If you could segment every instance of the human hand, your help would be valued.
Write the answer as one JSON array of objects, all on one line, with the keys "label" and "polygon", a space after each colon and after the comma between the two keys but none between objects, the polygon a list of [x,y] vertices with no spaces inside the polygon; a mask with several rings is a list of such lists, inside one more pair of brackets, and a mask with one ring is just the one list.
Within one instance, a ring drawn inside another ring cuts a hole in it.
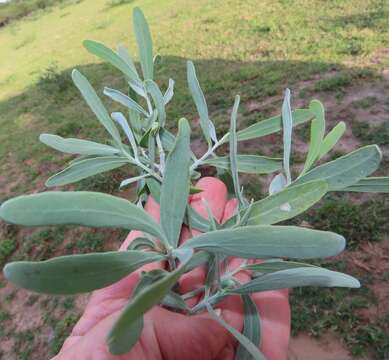
[{"label": "human hand", "polygon": [[[109,287],[94,291],[84,313],[65,342],[60,352],[53,360],[85,359],[102,360],[134,360],[160,360],[165,359],[172,360],[181,359],[227,360],[234,359],[237,343],[230,333],[213,320],[207,313],[191,316],[181,314],[156,306],[144,315],[144,329],[139,340],[129,353],[121,356],[114,356],[109,353],[105,340],[114,323],[127,303],[138,282],[141,272],[163,267],[165,265],[161,262],[149,264]],[[262,338],[261,349],[267,360],[286,360],[290,331],[290,310],[287,290],[279,290],[256,293],[252,297],[258,308],[261,319],[261,328]],[[237,205],[235,199],[227,201],[227,190],[222,182],[214,178],[202,178],[196,186],[204,190],[201,193],[191,196],[189,202],[191,207],[206,218],[207,213],[203,206],[204,198],[218,221],[222,223],[232,216]],[[218,311],[224,320],[239,331],[243,329],[243,306],[239,296],[230,296],[217,306]],[[197,268],[181,277],[179,286],[182,293],[191,291],[204,284],[206,271],[202,268]],[[153,218],[159,221],[159,205],[149,196],[145,208]],[[125,251],[132,240],[142,235],[137,231],[132,231],[119,249]],[[183,227],[181,235],[181,243],[190,237],[188,229]],[[249,280],[248,274],[241,272],[236,275],[241,283]],[[241,260],[236,258],[229,261],[231,269],[238,266]],[[191,299],[191,307],[200,299]]]}]

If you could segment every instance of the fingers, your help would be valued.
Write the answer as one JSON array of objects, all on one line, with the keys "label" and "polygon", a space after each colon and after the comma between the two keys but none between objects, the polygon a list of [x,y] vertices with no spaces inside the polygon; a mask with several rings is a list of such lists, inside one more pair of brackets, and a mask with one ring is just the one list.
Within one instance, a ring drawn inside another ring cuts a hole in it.
[{"label": "fingers", "polygon": [[283,290],[269,291],[257,293],[251,296],[253,299],[257,306],[261,319],[261,333],[264,334],[262,340],[261,349],[266,359],[271,360],[286,360],[287,356],[290,334],[291,320],[290,307],[288,299],[288,291],[284,289]]},{"label": "fingers", "polygon": [[238,205],[238,200],[235,198],[233,198],[228,201],[224,209],[223,217],[222,218],[221,223],[224,223],[236,213]]},{"label": "fingers", "polygon": [[[127,302],[127,300],[131,295],[139,280],[139,274],[143,271],[150,271],[154,269],[163,267],[163,262],[154,262],[146,265],[117,282],[105,288],[93,292],[88,303],[84,313],[73,329],[72,335],[77,336],[83,335],[87,332],[99,322],[114,312],[123,308]],[[158,223],[160,219],[159,210],[159,204],[151,197],[149,197],[145,205],[145,209]],[[133,240],[138,237],[144,236],[142,231],[131,231],[119,249],[121,251],[125,251]]]},{"label": "fingers", "polygon": [[196,187],[197,187],[203,190],[202,192],[192,195],[190,202],[190,206],[204,218],[208,218],[208,213],[204,204],[204,200],[207,200],[208,205],[217,221],[221,222],[224,213],[224,209],[226,205],[227,201],[227,190],[225,184],[217,178],[209,177],[205,177],[196,182]]}]

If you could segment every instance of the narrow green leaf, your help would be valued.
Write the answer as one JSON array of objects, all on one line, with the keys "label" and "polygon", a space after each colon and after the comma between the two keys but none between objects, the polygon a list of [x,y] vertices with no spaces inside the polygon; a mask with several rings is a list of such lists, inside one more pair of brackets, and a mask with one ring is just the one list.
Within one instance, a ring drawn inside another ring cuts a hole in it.
[{"label": "narrow green leaf", "polygon": [[209,144],[211,139],[215,142],[217,141],[216,136],[216,132],[214,126],[212,122],[209,118],[208,109],[205,98],[197,78],[195,68],[193,62],[189,61],[187,63],[187,79],[190,91],[200,117],[200,125],[206,139]]},{"label": "narrow green leaf", "polygon": [[126,179],[121,182],[119,188],[122,188],[133,183],[138,182],[138,181],[150,176],[150,174],[143,174],[138,176],[137,176]]},{"label": "narrow green leaf", "polygon": [[175,81],[173,79],[169,79],[168,87],[163,97],[164,97],[164,104],[166,105],[170,102],[173,97],[174,93],[174,89]]},{"label": "narrow green leaf", "polygon": [[70,224],[94,227],[100,227],[121,228],[129,230],[141,230],[153,235],[158,238],[163,239],[162,231],[160,227],[146,212],[130,202],[124,199],[105,194],[94,192],[54,192],[54,191],[16,197],[3,203],[0,208],[0,217],[7,222],[21,225],[30,226],[61,225]]},{"label": "narrow green leaf", "polygon": [[[260,343],[260,334],[261,334],[259,313],[256,305],[249,295],[244,295],[242,296],[244,308],[244,320],[243,335],[247,338],[259,349]],[[251,354],[247,351],[245,347],[240,344],[235,355],[235,360],[251,360],[252,358]]]},{"label": "narrow green leaf", "polygon": [[288,186],[291,182],[290,161],[292,135],[293,121],[290,102],[290,90],[286,88],[282,109],[283,136],[283,144],[284,148],[283,157],[283,165],[286,177],[287,182]]},{"label": "narrow green leaf", "polygon": [[173,148],[175,143],[175,136],[167,130],[165,129],[161,129],[160,132],[160,136],[163,147],[165,150],[170,152]]},{"label": "narrow green leaf", "polygon": [[109,97],[113,100],[132,110],[136,111],[137,113],[142,114],[147,117],[150,115],[136,102],[132,99],[126,95],[117,90],[106,87],[104,89],[104,94]]},{"label": "narrow green leaf", "polygon": [[161,224],[170,245],[174,248],[177,246],[183,220],[187,204],[187,200],[189,193],[189,183],[190,177],[189,173],[190,157],[190,128],[186,119],[179,120],[179,129],[175,145],[172,151],[168,155],[164,172],[164,178],[161,189],[160,201],[161,209]]},{"label": "narrow green leaf", "polygon": [[341,190],[355,184],[360,180],[371,174],[377,169],[382,158],[382,153],[377,145],[370,145],[361,148],[337,159],[319,166],[308,172],[303,176],[294,181],[293,186],[299,184],[314,180],[321,179],[326,180],[329,186],[329,190],[332,191]]},{"label": "narrow green leaf", "polygon": [[212,305],[207,304],[206,306],[208,311],[213,319],[230,332],[239,342],[246,350],[251,356],[255,360],[265,360],[263,355],[258,348],[258,347],[253,344],[248,338],[224,321],[215,311],[211,306]]},{"label": "narrow green leaf", "polygon": [[149,79],[153,79],[154,66],[153,59],[153,49],[152,40],[148,24],[146,19],[143,13],[140,8],[136,7],[133,11],[133,22],[134,30],[138,47],[139,57],[141,64],[143,75],[145,80]]},{"label": "narrow green leaf", "polygon": [[[267,197],[254,203],[248,220],[248,225],[271,225],[294,217],[308,209],[321,199],[326,194],[328,186],[325,180],[317,180],[298,185],[299,186],[288,187],[281,191]],[[289,204],[288,208],[282,206],[285,204]]]},{"label": "narrow green leaf", "polygon": [[320,258],[334,256],[340,253],[345,248],[345,239],[340,235],[334,233],[291,226],[246,226],[233,229],[220,230],[196,236],[186,241],[180,248],[189,248],[205,250],[214,253],[251,259],[251,258],[262,259],[268,257],[286,257],[300,259]]},{"label": "narrow green leaf", "polygon": [[164,97],[158,86],[154,81],[150,80],[146,80],[146,88],[149,93],[150,93],[156,108],[158,112],[158,118],[160,126],[163,127],[165,126],[166,117],[165,106]]},{"label": "narrow green leaf", "polygon": [[315,119],[311,123],[310,143],[306,160],[302,173],[306,173],[312,166],[319,156],[322,145],[325,132],[325,112],[323,104],[317,100],[312,100],[309,106],[309,110],[315,115]]},{"label": "narrow green leaf", "polygon": [[46,145],[54,149],[62,152],[71,154],[90,155],[112,155],[116,154],[120,152],[120,150],[116,148],[111,146],[98,143],[92,141],[84,140],[73,138],[64,138],[57,135],[49,134],[40,134],[39,140]]},{"label": "narrow green leaf", "polygon": [[208,263],[210,259],[210,254],[204,251],[197,251],[192,257],[186,266],[186,268],[185,272],[188,272],[200,266],[202,266]]},{"label": "narrow green leaf", "polygon": [[113,119],[119,124],[126,135],[129,142],[131,146],[132,152],[136,160],[138,157],[138,150],[136,141],[133,133],[132,130],[128,124],[127,120],[121,112],[113,112],[111,115],[112,119]]},{"label": "narrow green leaf", "polygon": [[135,81],[139,81],[140,80],[135,69],[130,66],[124,59],[112,50],[101,43],[95,41],[89,40],[85,40],[83,43],[84,47],[91,53],[95,55],[108,62],[119,70],[129,78]]},{"label": "narrow green leaf", "polygon": [[342,121],[341,121],[328,133],[324,139],[320,149],[319,155],[319,159],[320,159],[326,155],[329,151],[331,151],[343,135],[346,129],[346,124]]},{"label": "narrow green leaf", "polygon": [[126,47],[119,45],[117,48],[117,53],[119,57],[123,60],[135,75],[135,78],[140,81],[140,79],[136,68],[128,49]]},{"label": "narrow green leaf", "polygon": [[188,206],[187,210],[187,214],[188,218],[186,222],[192,229],[196,229],[203,232],[207,232],[211,230],[211,225],[209,221],[209,220],[204,218],[193,209],[189,206]]},{"label": "narrow green leaf", "polygon": [[161,305],[177,310],[185,311],[189,311],[190,310],[188,306],[185,302],[180,295],[172,291],[169,291],[161,301]]},{"label": "narrow green leaf", "polygon": [[288,288],[309,286],[328,287],[340,287],[359,288],[360,284],[358,280],[348,275],[318,267],[304,267],[302,268],[297,268],[284,270],[271,273],[258,277],[251,281],[235,289],[229,291],[230,293],[239,294],[248,294],[256,292]]},{"label": "narrow green leaf", "polygon": [[115,126],[103,104],[91,85],[87,79],[77,70],[73,70],[72,75],[73,81],[81,93],[87,103],[100,122],[106,129],[110,133],[112,137],[119,146],[121,142],[120,136],[118,130]]},{"label": "narrow green leaf", "polygon": [[229,137],[229,153],[230,165],[231,173],[233,181],[235,195],[239,201],[240,208],[245,204],[243,197],[240,187],[238,170],[237,165],[237,147],[236,128],[237,114],[239,106],[240,100],[239,94],[235,98],[234,105],[231,114]]},{"label": "narrow green leaf", "polygon": [[[237,136],[238,141],[241,141],[253,139],[265,136],[280,131],[282,127],[282,120],[281,115],[278,115],[265,120],[260,121],[242,130],[238,131]],[[310,110],[306,109],[297,109],[292,112],[293,126],[296,126],[303,123],[310,121],[314,118],[314,114]]]},{"label": "narrow green leaf", "polygon": [[[282,159],[253,155],[237,155],[237,170],[242,173],[259,174],[268,174],[280,170],[282,167]],[[204,161],[204,164],[228,170],[230,170],[230,166],[229,157],[225,156],[226,157],[219,157],[211,159]]]},{"label": "narrow green leaf", "polygon": [[287,186],[287,181],[283,173],[279,173],[273,178],[269,186],[269,195],[272,195],[281,191]]},{"label": "narrow green leaf", "polygon": [[131,333],[133,324],[137,322],[140,317],[163,299],[169,291],[174,285],[185,270],[186,265],[193,253],[190,250],[187,255],[187,259],[183,262],[179,268],[174,271],[169,273],[161,279],[141,291],[132,298],[130,299],[128,304],[118,319],[115,323],[108,336],[107,341],[110,352],[115,355],[120,355],[124,354],[130,350],[134,343],[127,341]]},{"label": "narrow green leaf", "polygon": [[341,189],[341,191],[362,192],[385,193],[389,193],[389,177],[371,177],[369,178],[362,179],[355,183],[355,184],[345,188]]},{"label": "narrow green leaf", "polygon": [[164,258],[162,255],[150,252],[131,251],[118,252],[93,253],[80,255],[72,255],[57,257],[46,261],[30,262],[26,261],[14,262],[7,264],[4,269],[4,274],[7,279],[14,284],[19,287],[40,293],[53,294],[74,294],[88,292],[105,287],[116,282],[147,263],[158,261]]},{"label": "narrow green leaf", "polygon": [[129,161],[127,158],[114,156],[103,156],[105,157],[90,158],[74,163],[60,172],[50,177],[46,182],[46,186],[50,187],[57,186],[67,185],[97,174],[115,169],[129,163]]},{"label": "narrow green leaf", "polygon": [[151,240],[145,237],[138,237],[131,241],[131,242],[129,246],[128,245],[128,250],[139,250],[150,249],[154,249],[156,248],[156,244]]},{"label": "narrow green leaf", "polygon": [[309,264],[297,262],[287,261],[282,260],[278,259],[278,260],[271,259],[271,260],[266,261],[256,264],[249,264],[245,266],[245,270],[246,269],[259,273],[263,274],[264,273],[271,273],[279,271],[284,270],[295,268],[312,267],[316,267],[316,266]]}]

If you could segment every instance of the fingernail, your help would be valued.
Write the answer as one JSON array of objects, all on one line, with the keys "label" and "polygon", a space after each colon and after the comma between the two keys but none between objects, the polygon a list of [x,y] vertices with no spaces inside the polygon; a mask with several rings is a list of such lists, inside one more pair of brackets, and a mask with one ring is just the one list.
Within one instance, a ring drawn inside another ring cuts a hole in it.
[{"label": "fingernail", "polygon": [[221,316],[222,310],[218,308],[219,309],[215,309],[215,312],[217,316]]}]

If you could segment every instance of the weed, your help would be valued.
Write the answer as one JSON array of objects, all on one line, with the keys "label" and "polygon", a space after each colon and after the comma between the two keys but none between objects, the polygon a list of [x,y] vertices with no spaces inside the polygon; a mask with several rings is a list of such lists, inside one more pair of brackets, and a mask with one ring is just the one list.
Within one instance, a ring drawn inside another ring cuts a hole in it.
[{"label": "weed", "polygon": [[9,256],[15,251],[16,247],[16,240],[14,239],[0,239],[0,265],[4,263],[8,256]]},{"label": "weed", "polygon": [[310,210],[305,214],[298,217],[294,220],[296,224],[300,223],[304,221],[308,223],[315,228],[323,230],[330,230],[343,235],[348,240],[348,247],[353,248],[357,247],[358,245],[367,241],[377,241],[381,239],[383,234],[388,232],[387,215],[387,200],[383,199],[379,200],[371,200],[358,204],[344,198],[337,199],[334,197],[328,197],[322,204],[315,207]]},{"label": "weed", "polygon": [[41,74],[38,79],[37,84],[40,89],[47,94],[57,96],[69,90],[69,89],[73,89],[73,84],[69,72],[60,72],[57,64],[53,63],[46,68]]},{"label": "weed", "polygon": [[366,122],[356,121],[352,123],[352,129],[353,135],[359,139],[363,144],[374,143],[383,146],[389,146],[389,121],[383,121],[380,125],[372,126]]},{"label": "weed", "polygon": [[314,85],[314,90],[319,91],[335,91],[343,88],[350,85],[352,81],[352,77],[348,74],[344,73],[342,73],[331,77],[322,79],[316,82],[315,87]]},{"label": "weed", "polygon": [[367,97],[360,100],[354,102],[353,105],[358,108],[367,109],[371,107],[377,102],[377,98],[374,96],[367,96]]},{"label": "weed", "polygon": [[78,316],[71,314],[73,315],[68,315],[63,319],[58,321],[54,329],[54,338],[51,340],[50,345],[50,351],[51,355],[54,355],[58,353],[64,341],[68,335],[70,331],[74,326],[78,319]]},{"label": "weed", "polygon": [[292,318],[292,332],[294,335],[300,332],[307,332],[314,336],[319,336],[328,330],[332,330],[336,332],[346,344],[351,352],[355,355],[364,356],[371,354],[376,360],[387,358],[389,349],[389,343],[385,331],[386,326],[383,320],[378,319],[370,324],[366,324],[366,320],[359,314],[361,309],[365,309],[376,302],[374,295],[367,287],[363,287],[357,291],[346,291],[343,289],[331,289],[325,290],[325,294],[320,290],[312,288],[308,288],[294,289],[291,294]]},{"label": "weed", "polygon": [[109,2],[108,0],[107,7],[109,8],[116,7],[133,3],[134,0],[110,0]]}]

